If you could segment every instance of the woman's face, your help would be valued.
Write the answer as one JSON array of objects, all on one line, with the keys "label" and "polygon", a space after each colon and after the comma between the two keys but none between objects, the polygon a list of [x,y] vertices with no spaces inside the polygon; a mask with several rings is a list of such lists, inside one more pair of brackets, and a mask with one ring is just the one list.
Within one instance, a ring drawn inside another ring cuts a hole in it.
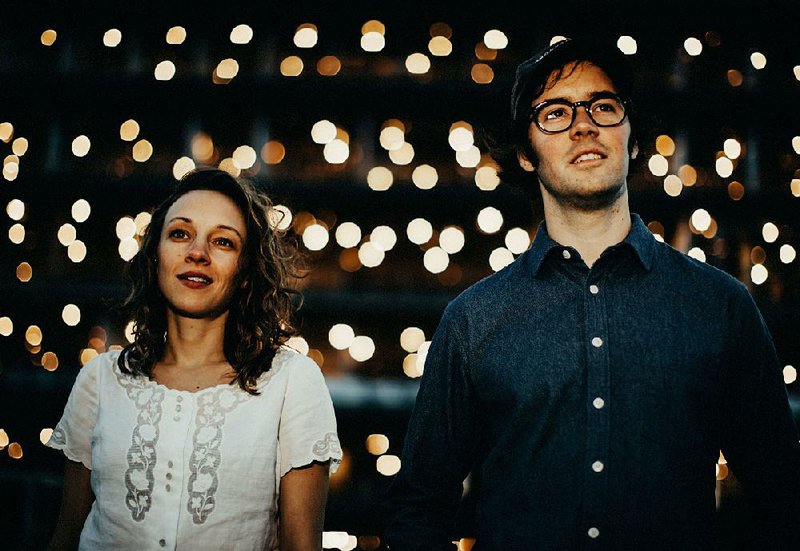
[{"label": "woman's face", "polygon": [[238,277],[239,261],[247,239],[245,218],[237,205],[226,195],[211,190],[194,190],[180,197],[167,211],[158,246],[158,285],[171,310],[178,315],[191,318],[203,318],[216,317],[228,310],[230,301],[235,293],[240,282]]}]

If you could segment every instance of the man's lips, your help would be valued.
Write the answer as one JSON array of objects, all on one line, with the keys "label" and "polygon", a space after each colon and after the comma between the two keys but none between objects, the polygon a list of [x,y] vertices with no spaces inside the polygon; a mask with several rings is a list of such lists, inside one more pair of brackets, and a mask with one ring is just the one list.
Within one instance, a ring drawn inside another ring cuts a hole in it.
[{"label": "man's lips", "polygon": [[596,149],[592,149],[590,150],[584,150],[580,151],[574,156],[570,162],[572,164],[579,164],[587,162],[601,160],[607,158],[607,155],[601,151]]}]

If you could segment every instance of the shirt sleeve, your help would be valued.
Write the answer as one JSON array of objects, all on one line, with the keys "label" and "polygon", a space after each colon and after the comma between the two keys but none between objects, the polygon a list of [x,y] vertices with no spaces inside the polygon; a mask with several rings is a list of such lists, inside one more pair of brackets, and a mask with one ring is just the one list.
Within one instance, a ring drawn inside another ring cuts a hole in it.
[{"label": "shirt sleeve", "polygon": [[454,550],[452,543],[455,518],[463,491],[463,483],[473,463],[479,434],[473,388],[468,375],[468,360],[452,309],[448,307],[434,336],[426,358],[424,371],[414,409],[410,420],[403,451],[401,469],[393,482],[388,495],[389,521],[385,535],[392,551],[423,550],[427,551]]},{"label": "shirt sleeve", "polygon": [[733,344],[731,348],[733,352],[727,373],[722,450],[734,474],[740,482],[757,524],[756,530],[765,548],[780,550],[796,549],[796,531],[800,521],[800,445],[797,428],[792,416],[777,354],[766,326],[754,302],[743,286],[731,310]]},{"label": "shirt sleeve", "polygon": [[87,363],[79,372],[70,394],[62,416],[46,445],[54,449],[61,450],[69,460],[82,463],[88,469],[92,469],[92,435],[96,422],[98,407],[98,378],[101,362],[108,361],[101,356]]},{"label": "shirt sleeve", "polygon": [[336,419],[331,399],[323,377],[317,365],[306,356],[298,355],[290,360],[291,364],[286,366],[290,368],[281,416],[278,439],[280,472],[278,476],[283,477],[289,470],[305,466],[315,461],[323,462],[330,461],[330,472],[335,473],[341,461],[342,451],[337,434]]}]

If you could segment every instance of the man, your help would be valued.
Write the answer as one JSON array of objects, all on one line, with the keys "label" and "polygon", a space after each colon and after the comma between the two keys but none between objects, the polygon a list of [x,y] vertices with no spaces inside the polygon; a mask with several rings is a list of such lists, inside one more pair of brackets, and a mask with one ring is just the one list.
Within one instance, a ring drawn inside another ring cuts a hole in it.
[{"label": "man", "polygon": [[[624,57],[615,47],[585,39],[561,41],[519,66],[512,96],[513,162],[541,191],[545,219],[530,250],[507,268],[469,288],[448,306],[432,343],[403,452],[403,466],[391,489],[393,517],[385,535],[392,551],[453,549],[453,521],[465,477],[473,468],[477,481],[476,550],[703,550],[714,548],[715,466],[721,449],[758,514],[759,549],[800,549],[792,533],[800,528],[800,449],[775,351],[761,316],[744,286],[728,275],[656,241],[638,216],[629,212],[626,178],[630,159],[638,153],[629,102],[632,78]],[[511,170],[507,156],[498,159],[506,176]]]}]

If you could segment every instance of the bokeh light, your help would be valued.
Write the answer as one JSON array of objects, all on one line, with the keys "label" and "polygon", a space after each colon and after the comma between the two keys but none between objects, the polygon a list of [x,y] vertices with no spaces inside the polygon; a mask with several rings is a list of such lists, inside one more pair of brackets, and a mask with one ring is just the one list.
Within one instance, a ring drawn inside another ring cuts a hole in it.
[{"label": "bokeh light", "polygon": [[323,119],[317,122],[312,126],[311,135],[313,141],[318,144],[325,144],[329,143],[335,139],[337,135],[337,128],[332,122]]},{"label": "bokeh light", "polygon": [[695,57],[700,55],[702,51],[703,46],[701,41],[695,37],[688,37],[684,42],[684,48],[687,53],[691,56]]},{"label": "bokeh light", "polygon": [[122,39],[122,34],[120,30],[115,28],[113,28],[106,31],[103,36],[103,44],[107,47],[112,48],[117,47],[121,43]]},{"label": "bokeh light", "polygon": [[405,66],[409,73],[414,74],[425,74],[430,70],[431,66],[430,59],[425,54],[419,53],[413,53],[406,58]]},{"label": "bokeh light", "polygon": [[617,46],[620,51],[626,55],[632,55],[636,54],[638,47],[636,40],[632,37],[627,35],[623,35],[618,38],[617,42]]},{"label": "bokeh light", "polygon": [[371,242],[366,242],[359,247],[358,254],[358,258],[362,265],[369,268],[372,268],[376,267],[382,263],[385,257],[385,251]]},{"label": "bokeh light", "polygon": [[71,326],[75,326],[79,324],[81,319],[81,312],[78,306],[74,304],[67,304],[62,310],[62,319],[66,325]]},{"label": "bokeh light", "polygon": [[461,251],[465,244],[465,236],[463,230],[456,226],[450,226],[443,229],[439,236],[439,245],[447,254],[455,254]]},{"label": "bokeh light", "polygon": [[509,42],[507,37],[501,30],[493,29],[488,31],[484,34],[483,41],[486,46],[492,49],[497,50],[503,49],[507,47]]},{"label": "bokeh light", "polygon": [[327,229],[320,224],[315,223],[306,227],[306,228],[302,235],[302,239],[304,244],[309,250],[316,251],[322,250],[327,244],[329,240],[329,233]]},{"label": "bokeh light", "polygon": [[338,350],[344,350],[349,348],[353,342],[355,335],[354,331],[351,326],[344,324],[336,324],[328,331],[328,340],[332,347]]},{"label": "bokeh light", "polygon": [[299,48],[303,48],[305,49],[312,48],[318,43],[318,31],[316,26],[310,23],[306,23],[299,26],[296,30],[293,39],[294,44]]},{"label": "bokeh light", "polygon": [[249,25],[245,24],[239,24],[231,30],[230,36],[230,40],[233,44],[237,44],[241,45],[248,44],[252,39],[254,34],[252,29]]},{"label": "bokeh light", "polygon": [[375,346],[374,342],[369,336],[359,335],[354,338],[348,349],[350,355],[356,362],[365,362],[372,358],[375,352]]},{"label": "bokeh light", "polygon": [[158,63],[155,68],[154,73],[155,79],[161,81],[166,81],[170,80],[175,76],[176,70],[175,64],[169,60],[165,60]]},{"label": "bokeh light", "polygon": [[166,40],[167,44],[174,45],[179,45],[183,43],[186,39],[187,35],[186,29],[181,26],[172,26],[167,32],[166,36]]},{"label": "bokeh light", "polygon": [[438,274],[446,270],[449,264],[449,257],[447,252],[438,246],[429,248],[424,254],[423,261],[425,269],[434,274]]},{"label": "bokeh light", "polygon": [[399,471],[401,467],[401,461],[399,457],[394,455],[382,455],[376,459],[376,468],[379,473],[387,477],[396,475]]},{"label": "bokeh light", "polygon": [[492,270],[496,272],[501,270],[510,264],[515,260],[512,252],[504,247],[499,247],[492,251],[489,257],[489,264]]},{"label": "bokeh light", "polygon": [[384,251],[385,252],[391,250],[395,245],[397,241],[397,236],[393,229],[388,226],[382,225],[374,228],[370,235],[370,242],[376,247]]},{"label": "bokeh light", "polygon": [[335,239],[340,246],[344,248],[349,248],[356,247],[362,239],[362,233],[360,227],[352,222],[344,222],[337,227],[335,234]]},{"label": "bokeh light", "polygon": [[60,243],[64,246],[68,246],[76,240],[77,234],[76,228],[72,224],[66,223],[58,229],[57,237]]},{"label": "bokeh light", "polygon": [[393,173],[387,168],[378,166],[373,168],[368,172],[367,179],[368,185],[372,190],[379,191],[386,191],[393,185]]},{"label": "bokeh light", "polygon": [[370,434],[365,441],[365,446],[368,452],[373,455],[379,456],[386,453],[389,448],[389,440],[384,434]]},{"label": "bokeh light", "polygon": [[476,170],[474,180],[477,187],[484,191],[492,191],[496,189],[501,182],[496,169],[492,166],[482,166]]},{"label": "bokeh light", "polygon": [[407,327],[402,332],[400,336],[400,342],[402,349],[409,353],[416,353],[425,341],[425,334],[420,328],[414,327]]},{"label": "bokeh light", "polygon": [[412,174],[412,180],[415,186],[420,189],[427,190],[432,189],[438,183],[438,173],[435,168],[427,164],[423,164],[415,168]]},{"label": "bokeh light", "polygon": [[505,244],[507,249],[514,254],[517,255],[521,254],[527,250],[531,243],[531,240],[528,232],[521,228],[517,227],[509,230],[505,237]]},{"label": "bokeh light", "polygon": [[407,227],[407,238],[413,243],[419,245],[426,243],[430,240],[433,234],[433,228],[430,222],[422,218],[416,218],[410,222]]},{"label": "bokeh light", "polygon": [[477,217],[477,224],[480,231],[486,234],[493,234],[500,230],[503,224],[503,217],[501,212],[494,207],[486,207],[480,211]]},{"label": "bokeh light", "polygon": [[25,213],[25,203],[18,199],[13,199],[7,204],[6,211],[7,214],[11,220],[18,221],[24,217]]},{"label": "bokeh light", "polygon": [[71,148],[73,154],[77,157],[83,157],[87,155],[91,147],[91,142],[89,138],[85,135],[80,135],[73,139]]}]

